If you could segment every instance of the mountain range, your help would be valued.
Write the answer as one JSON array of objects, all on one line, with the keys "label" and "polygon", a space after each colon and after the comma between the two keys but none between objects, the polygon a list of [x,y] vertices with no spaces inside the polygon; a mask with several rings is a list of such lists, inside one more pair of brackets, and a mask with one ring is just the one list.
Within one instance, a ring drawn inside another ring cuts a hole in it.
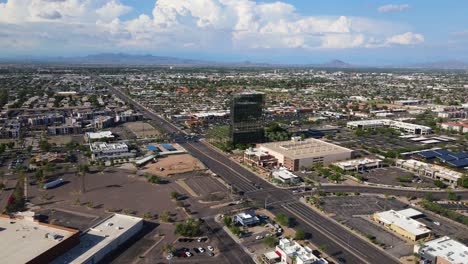
[{"label": "mountain range", "polygon": [[[78,57],[42,57],[30,58],[24,57],[12,59],[0,59],[0,63],[45,64],[71,64],[94,65],[139,65],[172,66],[214,66],[237,67],[304,67],[327,68],[376,68],[376,66],[358,65],[352,64],[336,59],[328,62],[317,64],[278,64],[260,63],[247,61],[235,62],[222,62],[203,60],[186,59],[182,58],[164,56],[144,55],[137,55],[121,53],[102,53]],[[377,68],[396,68],[419,69],[435,69],[452,70],[456,69],[463,70],[468,70],[468,63],[462,61],[450,60],[448,61],[438,61],[426,63],[398,65],[377,66]]]}]

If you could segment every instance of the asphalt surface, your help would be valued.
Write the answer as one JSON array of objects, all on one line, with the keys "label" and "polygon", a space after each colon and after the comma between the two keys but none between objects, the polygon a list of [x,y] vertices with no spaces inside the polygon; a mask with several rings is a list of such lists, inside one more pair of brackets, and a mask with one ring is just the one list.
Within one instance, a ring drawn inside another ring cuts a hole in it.
[{"label": "asphalt surface", "polygon": [[[378,263],[385,264],[400,263],[395,258],[383,251],[378,249],[367,241],[349,231],[339,224],[299,202],[299,198],[293,195],[291,191],[279,189],[264,181],[256,175],[213,149],[203,142],[189,142],[184,139],[184,134],[176,127],[143,107],[129,98],[120,91],[106,83],[115,94],[138,110],[144,113],[146,117],[152,120],[156,126],[171,134],[174,140],[207,166],[210,170],[217,174],[238,190],[243,192],[246,197],[255,201],[260,204],[267,204],[269,210],[274,213],[283,212],[295,219],[296,226],[311,234],[311,242],[317,245],[325,245],[327,254],[342,263]],[[337,191],[387,193],[400,196],[402,192],[409,193],[404,190],[391,190],[383,188],[365,188],[358,186],[322,186],[325,191]],[[415,191],[409,191],[413,195],[422,193]],[[468,193],[458,193],[464,196]]]}]

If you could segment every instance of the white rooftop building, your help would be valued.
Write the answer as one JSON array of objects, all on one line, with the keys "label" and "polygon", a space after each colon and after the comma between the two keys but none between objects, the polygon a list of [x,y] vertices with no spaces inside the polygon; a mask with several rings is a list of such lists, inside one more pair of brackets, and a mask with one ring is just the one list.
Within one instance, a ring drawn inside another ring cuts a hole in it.
[{"label": "white rooftop building", "polygon": [[279,243],[276,248],[276,253],[281,255],[281,260],[279,263],[283,264],[292,263],[292,260],[295,259],[294,263],[299,264],[325,264],[329,263],[324,259],[320,258],[313,254],[313,250],[309,247],[300,245],[298,242],[284,238],[279,240]]},{"label": "white rooftop building", "polygon": [[396,211],[392,210],[381,212],[375,213],[372,218],[377,222],[382,224],[389,229],[390,229],[402,236],[414,241],[420,240],[420,239],[428,236],[431,234],[431,230],[429,229],[423,224],[413,219],[413,218],[422,214],[418,211],[413,209],[404,209],[406,210]]},{"label": "white rooftop building", "polygon": [[86,138],[91,141],[94,140],[110,139],[114,138],[114,136],[111,131],[101,131],[99,132],[87,132],[86,134]]},{"label": "white rooftop building", "polygon": [[301,178],[288,170],[288,169],[282,167],[278,169],[272,171],[272,177],[284,183],[296,183],[300,182]]},{"label": "white rooftop building", "polygon": [[134,153],[129,152],[129,149],[126,143],[110,143],[100,142],[90,143],[90,149],[92,153],[92,160],[109,160],[125,158],[130,158],[135,156]]},{"label": "white rooftop building", "polygon": [[357,159],[342,161],[331,163],[334,165],[346,171],[353,170],[357,170],[358,172],[361,168],[363,170],[369,168],[374,168],[379,167],[382,161],[382,160],[378,159],[364,158],[360,159]]},{"label": "white rooftop building", "polygon": [[449,237],[445,236],[422,244],[416,244],[414,247],[414,252],[420,255],[421,258],[435,264],[441,263],[462,264],[468,264],[468,247],[465,245]]},{"label": "white rooftop building", "polygon": [[433,133],[430,127],[394,120],[386,119],[376,119],[374,120],[369,120],[353,121],[347,122],[347,127],[353,129],[361,128],[362,129],[374,129],[380,127],[388,127],[405,132],[406,133],[425,135]]},{"label": "white rooftop building", "polygon": [[4,264],[29,263],[47,263],[51,261],[56,257],[64,253],[79,242],[79,231],[43,223],[34,220],[34,213],[30,212],[19,214],[13,218],[4,215],[0,215],[0,262]]},{"label": "white rooftop building", "polygon": [[140,231],[143,225],[143,219],[136,217],[119,214],[114,214],[100,223],[92,227],[81,236],[80,243],[68,252],[51,263],[56,264],[70,264],[93,263],[97,263],[105,256],[112,251],[116,249],[121,245]]}]

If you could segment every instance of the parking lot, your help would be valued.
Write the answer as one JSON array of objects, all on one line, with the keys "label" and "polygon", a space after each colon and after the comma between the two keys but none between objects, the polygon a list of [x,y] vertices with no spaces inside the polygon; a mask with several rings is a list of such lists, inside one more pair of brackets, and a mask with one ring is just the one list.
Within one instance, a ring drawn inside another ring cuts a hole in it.
[{"label": "parking lot", "polygon": [[[322,198],[324,212],[328,214],[341,223],[353,229],[365,236],[374,237],[376,242],[380,244],[390,253],[398,257],[406,256],[411,254],[414,243],[408,241],[404,239],[397,234],[387,229],[371,220],[370,216],[375,213],[392,209],[397,210],[408,208],[408,205],[396,199],[392,198],[386,199],[382,197],[367,195],[359,196],[333,197],[326,197]],[[434,215],[419,208],[415,208],[425,214],[421,217],[415,219],[424,224],[434,232],[436,236],[449,236],[461,241],[468,241],[468,230],[460,224],[454,223],[442,217]]]},{"label": "parking lot", "polygon": [[[411,173],[403,169],[395,167],[385,167],[381,168],[378,168],[359,173],[367,180],[367,182],[379,184],[399,186],[414,187],[428,188],[433,188],[437,187],[433,184],[433,180],[425,177],[418,177]],[[411,178],[411,182],[403,182],[399,181],[399,177],[404,178],[406,177]]]}]

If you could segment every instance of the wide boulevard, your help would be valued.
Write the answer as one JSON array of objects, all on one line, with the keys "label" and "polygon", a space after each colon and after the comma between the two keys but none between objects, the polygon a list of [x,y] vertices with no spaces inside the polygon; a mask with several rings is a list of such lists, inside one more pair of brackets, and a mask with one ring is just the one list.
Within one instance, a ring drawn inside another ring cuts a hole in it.
[{"label": "wide boulevard", "polygon": [[[266,206],[272,213],[282,212],[294,219],[295,227],[302,229],[311,235],[310,241],[316,245],[323,246],[326,252],[335,259],[343,263],[400,263],[397,259],[378,248],[333,220],[307,206],[299,201],[299,197],[290,191],[274,187],[250,171],[233,161],[227,156],[214,149],[203,141],[191,141],[185,140],[185,135],[180,129],[133,100],[119,90],[113,87],[98,76],[93,76],[98,78],[123,100],[132,105],[137,110],[141,111],[155,125],[171,135],[173,139],[208,167],[214,173],[220,176],[234,188],[243,193],[245,197],[262,206]],[[393,189],[368,186],[347,186],[325,185],[320,188],[327,192],[356,192],[387,193],[391,195],[404,195],[423,196],[427,191]],[[432,192],[434,196],[441,198],[448,195],[444,192]],[[458,192],[464,198],[468,197],[468,192]]]}]

